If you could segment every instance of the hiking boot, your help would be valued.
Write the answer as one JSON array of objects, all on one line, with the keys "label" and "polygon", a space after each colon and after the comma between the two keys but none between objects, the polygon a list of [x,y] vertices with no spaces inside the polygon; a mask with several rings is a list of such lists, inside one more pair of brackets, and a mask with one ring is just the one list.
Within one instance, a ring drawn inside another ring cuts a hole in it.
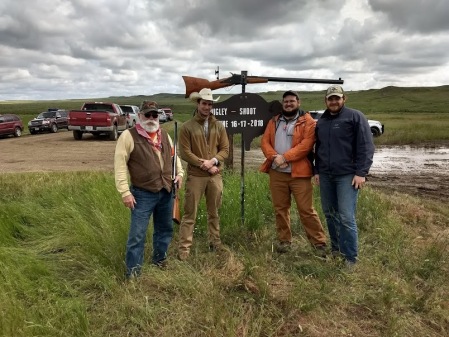
[{"label": "hiking boot", "polygon": [[220,242],[221,243],[210,243],[209,246],[209,251],[212,252],[219,252],[225,250],[225,246]]},{"label": "hiking boot", "polygon": [[286,253],[290,251],[291,249],[291,242],[285,241],[281,242],[279,242],[276,246],[276,251],[280,254]]},{"label": "hiking boot", "polygon": [[179,251],[177,256],[178,260],[182,261],[186,261],[187,260],[189,256],[189,252],[187,251]]},{"label": "hiking boot", "polygon": [[356,266],[356,261],[345,260],[345,265],[344,269],[347,273],[351,273],[355,270]]},{"label": "hiking boot", "polygon": [[137,273],[133,273],[129,275],[125,275],[125,280],[126,282],[133,283],[137,281],[139,275],[135,274]]},{"label": "hiking boot", "polygon": [[160,268],[161,269],[166,269],[168,267],[168,263],[166,259],[162,259],[164,260],[161,260],[157,262],[153,262],[153,265]]},{"label": "hiking boot", "polygon": [[342,256],[340,252],[341,251],[336,250],[332,250],[331,253],[332,258],[335,259],[340,258]]},{"label": "hiking boot", "polygon": [[326,247],[325,245],[315,245],[314,248],[314,253],[317,257],[321,258],[326,259],[327,256]]}]

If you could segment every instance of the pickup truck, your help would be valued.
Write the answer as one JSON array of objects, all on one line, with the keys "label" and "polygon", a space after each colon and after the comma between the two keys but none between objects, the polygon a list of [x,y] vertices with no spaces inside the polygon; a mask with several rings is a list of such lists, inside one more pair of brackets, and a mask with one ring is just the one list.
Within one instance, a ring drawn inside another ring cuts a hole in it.
[{"label": "pickup truck", "polygon": [[130,128],[136,125],[138,121],[138,114],[140,110],[138,106],[132,105],[120,105],[120,107],[127,117],[127,122],[128,126],[126,127]]},{"label": "pickup truck", "polygon": [[[383,124],[381,122],[374,120],[368,120],[373,137],[377,137],[383,134],[385,129]],[[309,111],[312,117],[316,120],[321,117],[325,110],[318,110],[314,111]]]},{"label": "pickup truck", "polygon": [[166,117],[166,121],[172,121],[173,119],[173,112],[171,108],[161,108],[165,113]]},{"label": "pickup truck", "polygon": [[118,134],[127,128],[127,121],[126,114],[121,110],[120,106],[114,103],[102,102],[87,102],[82,105],[81,110],[70,110],[68,116],[68,130],[73,130],[73,136],[75,140],[81,140],[84,133],[90,133],[95,135],[104,134],[109,135],[109,139],[114,141],[118,139]]}]

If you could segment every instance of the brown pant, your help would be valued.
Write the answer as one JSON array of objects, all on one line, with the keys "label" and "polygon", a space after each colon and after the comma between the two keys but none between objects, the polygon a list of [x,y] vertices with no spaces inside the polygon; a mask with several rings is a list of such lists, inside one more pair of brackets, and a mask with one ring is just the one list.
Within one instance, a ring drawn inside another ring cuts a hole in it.
[{"label": "brown pant", "polygon": [[218,245],[221,243],[220,238],[220,230],[218,210],[221,206],[223,186],[222,177],[219,173],[218,175],[206,177],[199,177],[188,175],[186,183],[186,190],[184,204],[184,213],[181,221],[179,233],[179,252],[184,251],[189,252],[192,244],[194,227],[199,203],[203,195],[205,195],[207,212],[208,236],[209,242],[214,245]]},{"label": "brown pant", "polygon": [[270,181],[270,187],[273,205],[275,210],[276,223],[276,227],[279,241],[284,242],[291,242],[292,238],[290,219],[291,195],[293,194],[298,210],[300,218],[302,224],[309,242],[313,245],[326,245],[326,237],[320,220],[313,206],[313,200],[312,196],[313,190],[311,178],[292,178],[290,173],[283,173],[272,169],[269,171]]}]

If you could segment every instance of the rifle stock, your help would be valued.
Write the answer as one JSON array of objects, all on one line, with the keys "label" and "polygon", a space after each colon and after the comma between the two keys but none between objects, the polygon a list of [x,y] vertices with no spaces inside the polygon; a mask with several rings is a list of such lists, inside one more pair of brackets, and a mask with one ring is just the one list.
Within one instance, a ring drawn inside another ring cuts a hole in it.
[{"label": "rifle stock", "polygon": [[[237,75],[233,74],[231,77],[219,80],[210,81],[206,79],[194,77],[186,76],[182,76],[185,83],[186,88],[186,92],[185,97],[188,98],[192,92],[199,92],[201,89],[206,88],[213,90],[231,86],[236,84],[240,84],[240,82],[238,83]],[[254,76],[247,76],[247,83],[255,84],[256,83],[264,83],[269,82],[267,78],[258,77]]]},{"label": "rifle stock", "polygon": [[173,183],[177,175],[177,123],[175,120],[174,125],[174,131],[173,148],[174,150],[172,168],[172,182],[174,193],[174,197],[172,213],[172,219],[176,224],[180,224],[181,219],[180,212],[180,205],[178,187],[177,183]]},{"label": "rifle stock", "polygon": [[339,84],[343,84],[344,82],[341,78],[337,80],[327,79],[296,78],[269,77],[240,75],[236,74],[232,74],[232,76],[227,78],[211,81],[206,79],[187,76],[182,76],[185,83],[186,89],[185,97],[188,98],[192,92],[198,92],[202,89],[207,88],[214,90],[238,84],[246,85],[247,84],[266,83],[270,81],[277,82],[302,83],[316,83]]},{"label": "rifle stock", "polygon": [[175,223],[179,225],[181,221],[180,208],[180,202],[178,194],[178,190],[179,189],[175,188],[174,200],[173,207],[172,218]]}]

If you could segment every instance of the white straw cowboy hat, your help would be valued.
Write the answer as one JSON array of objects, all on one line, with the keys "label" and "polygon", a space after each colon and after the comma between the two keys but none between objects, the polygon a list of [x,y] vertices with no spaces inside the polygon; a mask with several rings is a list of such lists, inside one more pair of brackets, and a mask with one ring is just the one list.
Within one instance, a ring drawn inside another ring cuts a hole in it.
[{"label": "white straw cowboy hat", "polygon": [[192,92],[189,97],[190,100],[194,102],[197,102],[199,98],[200,99],[216,102],[218,101],[220,97],[213,99],[212,90],[208,88],[204,88],[197,92]]}]

